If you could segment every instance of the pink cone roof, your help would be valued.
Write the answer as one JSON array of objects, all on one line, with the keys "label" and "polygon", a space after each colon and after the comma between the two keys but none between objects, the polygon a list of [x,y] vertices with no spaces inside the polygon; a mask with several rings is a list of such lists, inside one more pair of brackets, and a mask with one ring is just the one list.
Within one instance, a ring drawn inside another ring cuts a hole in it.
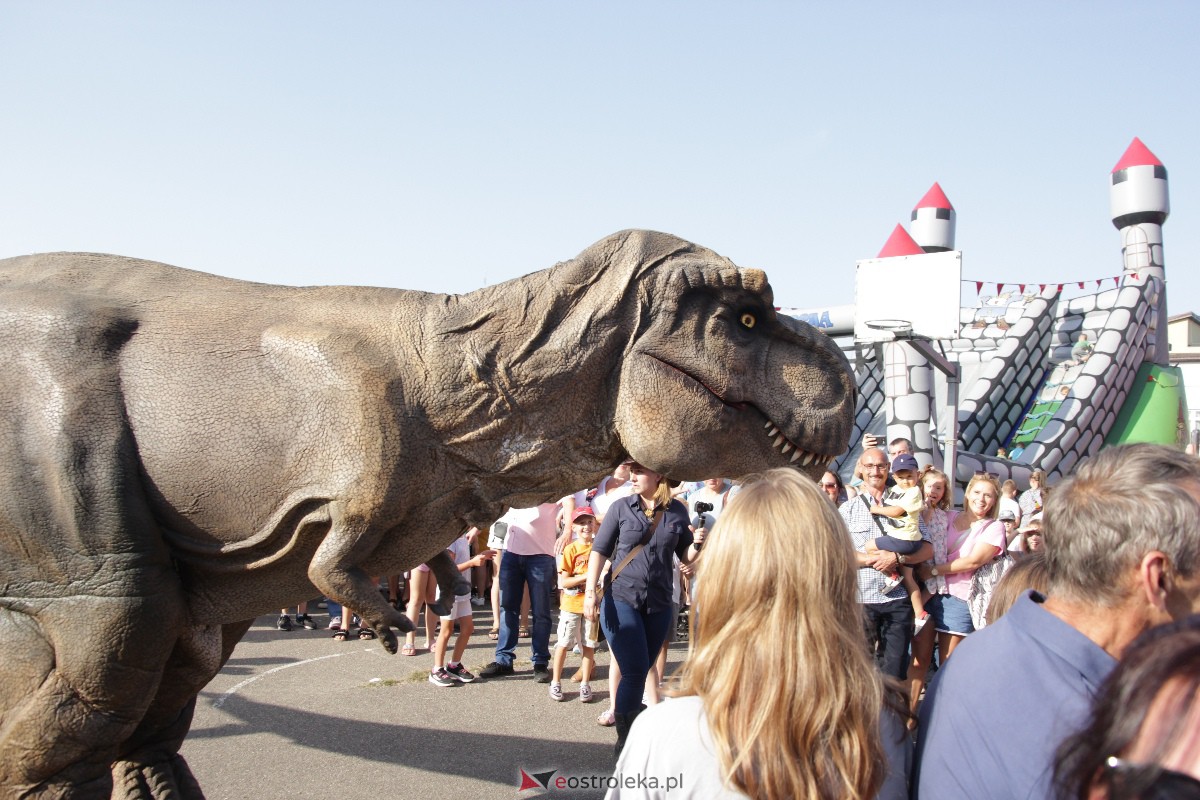
[{"label": "pink cone roof", "polygon": [[921,255],[925,252],[904,228],[901,224],[897,225],[876,258],[885,258],[909,255]]},{"label": "pink cone roof", "polygon": [[1154,154],[1143,144],[1139,138],[1135,137],[1113,170],[1114,173],[1131,167],[1148,165],[1163,166]]},{"label": "pink cone roof", "polygon": [[914,208],[914,210],[922,208],[940,208],[953,210],[953,207],[940,186],[936,181]]}]

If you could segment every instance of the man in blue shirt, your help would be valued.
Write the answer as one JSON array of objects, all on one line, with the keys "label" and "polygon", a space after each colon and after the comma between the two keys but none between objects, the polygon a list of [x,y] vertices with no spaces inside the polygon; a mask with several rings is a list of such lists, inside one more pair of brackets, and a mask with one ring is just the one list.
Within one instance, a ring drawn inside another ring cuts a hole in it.
[{"label": "man in blue shirt", "polygon": [[1055,753],[1061,741],[1085,722],[1093,695],[1126,646],[1144,629],[1200,611],[1200,460],[1164,446],[1139,444],[1108,448],[1092,458],[1048,497],[1043,526],[1050,589],[1046,597],[1028,592],[1001,620],[967,637],[935,679],[921,709],[913,795],[921,800],[1051,797]]}]

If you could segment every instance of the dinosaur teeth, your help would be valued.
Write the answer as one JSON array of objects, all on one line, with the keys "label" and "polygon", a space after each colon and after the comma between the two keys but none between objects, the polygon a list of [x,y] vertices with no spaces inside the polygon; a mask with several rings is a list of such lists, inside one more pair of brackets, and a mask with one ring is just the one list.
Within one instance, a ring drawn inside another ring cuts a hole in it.
[{"label": "dinosaur teeth", "polygon": [[778,428],[777,428],[772,425],[768,430],[767,436],[772,437],[778,436],[780,432]]},{"label": "dinosaur teeth", "polygon": [[789,462],[790,463],[794,463],[801,458],[803,451],[799,450],[795,450],[797,451],[793,454]]},{"label": "dinosaur teeth", "polygon": [[764,425],[764,429],[770,429],[774,426],[772,422],[768,420]]},{"label": "dinosaur teeth", "polygon": [[773,444],[776,448],[781,448],[784,441],[786,441],[784,437],[780,434],[775,437]]},{"label": "dinosaur teeth", "polygon": [[781,449],[783,454],[787,454],[793,447],[790,441],[789,442],[785,442]]}]

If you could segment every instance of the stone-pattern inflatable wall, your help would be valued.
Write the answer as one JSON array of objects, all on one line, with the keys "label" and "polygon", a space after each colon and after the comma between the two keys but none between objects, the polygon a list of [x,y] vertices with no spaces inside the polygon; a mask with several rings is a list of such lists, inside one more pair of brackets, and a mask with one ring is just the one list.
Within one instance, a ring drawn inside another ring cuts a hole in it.
[{"label": "stone-pattern inflatable wall", "polygon": [[[949,354],[972,379],[961,386],[959,409],[959,448],[955,479],[962,486],[977,471],[989,471],[1026,489],[1031,472],[1042,468],[1052,480],[1070,473],[1078,462],[1098,451],[1116,420],[1140,365],[1153,354],[1152,322],[1163,284],[1155,279],[1144,280],[1063,302],[1051,290],[1030,298],[1018,312],[1014,306],[990,316],[965,308],[960,338],[949,343]],[[930,365],[908,345],[901,343],[857,347],[845,340],[848,355],[855,363],[859,395],[850,449],[834,466],[848,479],[860,453],[862,435],[868,431],[890,440],[900,436],[913,440],[921,463],[940,463],[934,376]],[[997,449],[1033,424],[1037,433],[1012,460],[995,456]],[[1071,351],[1081,332],[1095,345],[1087,360],[1076,364]],[[1040,400],[1055,396],[1050,412],[1033,412]]]}]

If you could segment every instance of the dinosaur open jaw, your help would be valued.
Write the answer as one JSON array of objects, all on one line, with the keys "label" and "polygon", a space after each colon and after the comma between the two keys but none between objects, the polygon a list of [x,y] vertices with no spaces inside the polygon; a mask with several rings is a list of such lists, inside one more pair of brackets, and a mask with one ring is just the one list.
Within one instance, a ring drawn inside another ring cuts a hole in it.
[{"label": "dinosaur open jaw", "polygon": [[651,354],[647,354],[660,364],[685,378],[691,383],[699,387],[726,407],[741,412],[755,411],[767,419],[764,429],[768,437],[773,440],[772,445],[784,455],[791,453],[789,464],[801,467],[828,464],[831,456],[806,450],[782,434],[780,430],[760,408],[747,401],[728,401],[701,380],[673,364]]}]

